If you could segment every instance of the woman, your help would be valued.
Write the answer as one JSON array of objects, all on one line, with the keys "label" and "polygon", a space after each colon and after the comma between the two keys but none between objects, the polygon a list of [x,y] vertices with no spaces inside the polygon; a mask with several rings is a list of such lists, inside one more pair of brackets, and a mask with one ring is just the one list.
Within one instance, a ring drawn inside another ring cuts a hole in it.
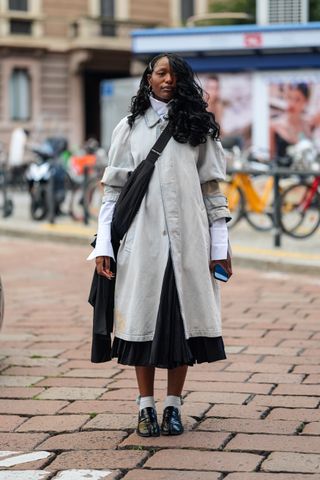
[{"label": "woman", "polygon": [[[231,264],[227,252],[228,245],[226,222],[229,216],[226,200],[219,190],[217,182],[225,178],[225,164],[221,145],[218,139],[219,129],[212,114],[207,112],[202,90],[195,81],[193,71],[182,58],[172,54],[162,54],[152,60],[143,74],[137,95],[132,99],[131,114],[122,120],[114,130],[109,155],[109,162],[102,180],[105,186],[105,193],[100,213],[96,247],[89,258],[96,258],[97,273],[111,280],[114,275],[110,268],[110,258],[113,254],[110,238],[110,225],[115,202],[131,171],[145,158],[168,122],[171,126],[172,136],[157,162],[146,193],[138,212],[120,246],[117,256],[114,320],[115,324],[112,354],[122,364],[135,366],[139,394],[139,413],[137,433],[142,436],[158,436],[161,432],[166,435],[177,435],[183,432],[181,417],[181,396],[188,366],[198,362],[210,362],[226,358],[221,333],[219,287],[211,272],[218,260],[231,275]],[[168,368],[168,385],[161,428],[158,424],[153,395],[155,367]],[[212,242],[210,247],[210,231]]]}]

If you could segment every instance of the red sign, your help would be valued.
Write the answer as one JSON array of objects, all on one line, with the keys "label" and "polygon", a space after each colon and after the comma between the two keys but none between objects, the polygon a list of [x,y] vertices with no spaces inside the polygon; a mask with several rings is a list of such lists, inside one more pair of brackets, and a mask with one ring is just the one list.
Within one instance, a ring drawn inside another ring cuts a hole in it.
[{"label": "red sign", "polygon": [[261,47],[263,43],[263,41],[262,34],[258,32],[255,32],[251,33],[247,33],[243,35],[244,45],[246,47],[250,48],[254,48]]}]

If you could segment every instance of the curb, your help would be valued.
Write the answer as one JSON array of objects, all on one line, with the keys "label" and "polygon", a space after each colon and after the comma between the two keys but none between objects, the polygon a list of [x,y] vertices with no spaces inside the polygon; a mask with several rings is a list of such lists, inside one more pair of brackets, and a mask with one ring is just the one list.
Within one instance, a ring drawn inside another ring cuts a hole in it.
[{"label": "curb", "polygon": [[[241,254],[237,254],[233,248],[233,266],[250,269],[263,270],[267,272],[276,271],[278,272],[320,276],[320,265],[314,265],[307,263],[302,263],[276,258],[266,258]],[[92,235],[87,236],[71,234],[40,231],[25,230],[16,228],[11,228],[0,226],[0,236],[4,236],[18,238],[25,238],[37,241],[49,241],[87,246],[89,249],[92,239]]]}]

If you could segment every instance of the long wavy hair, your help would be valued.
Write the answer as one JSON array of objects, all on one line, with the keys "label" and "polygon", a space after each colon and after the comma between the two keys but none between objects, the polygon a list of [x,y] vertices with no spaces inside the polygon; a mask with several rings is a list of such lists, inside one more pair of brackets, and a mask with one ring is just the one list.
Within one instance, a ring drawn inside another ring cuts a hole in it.
[{"label": "long wavy hair", "polygon": [[148,80],[148,75],[152,74],[154,68],[157,62],[163,57],[167,57],[172,70],[176,77],[176,86],[173,98],[170,102],[168,112],[168,116],[172,131],[172,135],[175,140],[180,143],[188,143],[192,146],[196,146],[207,141],[208,136],[215,140],[219,137],[220,129],[218,124],[215,119],[214,115],[206,110],[208,105],[203,98],[203,90],[195,78],[194,72],[185,60],[175,54],[163,53],[152,59],[143,73],[137,94],[132,98],[130,110],[131,114],[128,118],[128,122],[131,128],[137,117],[142,116],[150,106],[150,90]]}]

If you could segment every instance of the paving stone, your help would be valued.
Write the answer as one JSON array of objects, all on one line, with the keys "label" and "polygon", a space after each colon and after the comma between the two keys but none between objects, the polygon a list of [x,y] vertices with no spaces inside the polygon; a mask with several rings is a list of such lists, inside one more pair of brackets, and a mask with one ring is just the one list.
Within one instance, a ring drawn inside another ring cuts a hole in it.
[{"label": "paving stone", "polygon": [[[107,391],[99,398],[102,400],[118,400],[123,401],[124,397],[124,393],[123,389],[117,389],[111,390],[111,389]],[[138,391],[137,388],[132,388],[130,389],[126,389],[125,392],[125,399],[128,401],[135,401],[138,395]],[[163,393],[161,396],[158,387],[155,393],[155,398],[157,401],[165,398],[165,392],[163,389]]]},{"label": "paving stone", "polygon": [[280,352],[279,355],[265,355],[261,361],[262,363],[267,364],[271,364],[272,365],[278,362],[281,364],[287,365],[291,367],[294,365],[314,365],[319,363],[319,358],[314,357],[310,356],[310,357],[306,356],[304,357],[300,355],[301,356],[294,355],[288,356],[280,355]]},{"label": "paving stone", "polygon": [[304,422],[320,421],[320,409],[302,408],[275,408],[269,413],[268,418],[272,420],[298,420]]},{"label": "paving stone", "polygon": [[[4,364],[11,366],[26,366],[33,367],[38,366],[53,367],[57,367],[64,364],[66,361],[65,359],[53,358],[47,358],[44,354],[43,357],[45,358],[37,357],[37,353],[30,353],[31,356],[21,356],[17,355],[22,352],[16,352],[17,356],[8,357],[4,360]],[[34,359],[31,355],[35,355]]]},{"label": "paving stone", "polygon": [[48,389],[39,395],[39,399],[57,399],[72,400],[76,400],[95,399],[101,396],[106,390],[102,388],[87,388],[69,387],[71,388],[65,387],[53,387]]},{"label": "paving stone", "polygon": [[185,432],[177,442],[177,438],[168,436],[164,436],[149,438],[144,438],[139,436],[135,433],[132,434],[121,443],[118,447],[138,446],[162,448],[180,448],[178,449],[186,448],[197,449],[216,450],[223,445],[229,436],[229,434],[223,433],[201,432],[193,431],[191,432]]},{"label": "paving stone", "polygon": [[55,460],[48,467],[51,471],[71,469],[76,465],[78,469],[130,469],[139,466],[148,456],[147,452],[128,450],[119,451],[117,450],[80,450],[82,451],[64,452],[57,456]]},{"label": "paving stone", "polygon": [[0,450],[13,450],[11,451],[20,450],[31,450],[46,439],[48,436],[47,434],[39,433],[0,433]]},{"label": "paving stone", "polygon": [[53,377],[58,376],[65,372],[66,370],[64,366],[58,367],[40,367],[24,367],[20,366],[18,367],[9,367],[5,372],[6,375],[10,375],[31,376],[40,376],[44,377],[53,376]]},{"label": "paving stone", "polygon": [[275,395],[287,395],[314,396],[320,396],[320,385],[311,385],[302,384],[298,385],[280,385],[276,387],[272,393]]},{"label": "paving stone", "polygon": [[260,406],[242,405],[230,405],[216,404],[206,412],[206,417],[218,417],[229,418],[227,417],[238,418],[259,419],[263,415],[268,412],[268,407]]},{"label": "paving stone", "polygon": [[136,404],[132,401],[108,400],[79,400],[71,403],[61,410],[59,413],[75,413],[77,414],[82,413],[86,414],[95,413],[115,413],[132,414],[133,408],[136,408]]},{"label": "paving stone", "polygon": [[55,377],[51,377],[45,379],[41,381],[36,384],[37,386],[50,387],[96,387],[100,388],[105,387],[113,380],[108,379],[98,378],[77,378]]},{"label": "paving stone", "polygon": [[37,449],[44,450],[87,450],[89,446],[91,450],[95,450],[114,449],[125,438],[126,434],[125,432],[113,431],[92,431],[88,432],[81,432],[66,434],[55,435],[49,438],[43,443],[38,446]]},{"label": "paving stone", "polygon": [[283,395],[257,395],[250,401],[250,405],[279,406],[290,407],[294,408],[295,407],[302,407],[315,408],[318,406],[319,400],[317,397],[307,396],[294,396],[294,397]]},{"label": "paving stone", "polygon": [[303,382],[303,384],[319,384],[320,382],[320,374],[318,373],[316,374],[312,374],[307,376],[307,377]]},{"label": "paving stone", "polygon": [[199,391],[197,392],[193,392],[187,395],[187,400],[193,402],[193,401],[198,402],[220,403],[227,404],[242,404],[250,398],[248,394],[235,393],[223,392],[205,392]]},{"label": "paving stone", "polygon": [[[243,382],[247,381],[249,377],[249,373],[243,372],[238,372],[234,373],[234,372],[221,371],[215,372],[217,371],[205,371],[205,367],[202,367],[204,371],[200,371],[194,372],[193,370],[189,369],[187,374],[187,378],[185,384],[187,388],[189,381],[208,382]],[[121,374],[116,378],[120,378]]]},{"label": "paving stone", "polygon": [[217,472],[186,471],[160,470],[152,469],[154,470],[138,469],[134,469],[127,473],[123,478],[123,480],[220,480],[221,474]]},{"label": "paving stone", "polygon": [[254,374],[249,380],[250,384],[252,382],[263,383],[282,384],[300,383],[304,380],[304,375],[302,374],[275,374],[276,373],[270,374],[265,374],[259,373],[261,374]]},{"label": "paving stone", "polygon": [[249,346],[244,353],[246,354],[250,354],[271,355],[296,355],[300,352],[301,348],[289,348],[273,347],[253,346]]},{"label": "paving stone", "polygon": [[112,378],[117,376],[117,375],[120,371],[120,369],[110,368],[105,368],[104,370],[86,369],[73,369],[64,374],[65,377],[69,377],[94,378]]},{"label": "paving stone", "polygon": [[57,415],[55,416],[48,415],[44,416],[34,416],[28,420],[15,431],[20,432],[47,432],[53,432],[74,431],[80,429],[90,418],[89,416],[81,415]]},{"label": "paving stone", "polygon": [[30,415],[52,414],[56,413],[64,407],[68,405],[68,402],[51,400],[50,401],[40,400],[0,400],[0,412],[3,413],[13,414]]},{"label": "paving stone", "polygon": [[119,472],[113,472],[109,470],[87,470],[71,469],[58,473],[54,478],[54,480],[102,480],[106,479],[111,480],[119,478]]},{"label": "paving stone", "polygon": [[237,419],[216,419],[210,418],[206,419],[197,426],[197,430],[212,431],[244,432],[251,433],[263,433],[286,434],[294,434],[297,430],[300,424],[300,421],[282,421],[284,420],[274,421],[265,419],[263,420]]},{"label": "paving stone", "polygon": [[262,463],[261,468],[263,471],[276,472],[287,472],[312,473],[320,473],[320,455],[309,454],[301,453],[286,453],[284,456],[283,452],[274,452]]},{"label": "paving stone", "polygon": [[[320,475],[296,474],[291,473],[287,474],[277,473],[276,480],[320,480]],[[245,480],[275,480],[275,477],[273,473],[265,473],[261,472],[251,473],[247,472]],[[224,480],[243,480],[243,473],[231,473],[226,476]]]},{"label": "paving stone", "polygon": [[[34,386],[30,387],[1,387],[1,398],[4,399],[8,398],[15,399],[24,399],[32,398],[37,395],[43,391],[44,391],[44,388],[39,388],[37,387]],[[0,405],[2,400],[0,398]]]},{"label": "paving stone", "polygon": [[14,415],[0,415],[0,432],[9,432],[13,431],[20,425],[27,420],[25,417],[22,417]]},{"label": "paving stone", "polygon": [[0,378],[0,387],[4,386],[8,387],[12,386],[17,387],[24,387],[35,384],[41,380],[45,377],[25,376],[11,376],[1,375]]},{"label": "paving stone", "polygon": [[[199,418],[203,416],[208,410],[210,408],[210,404],[209,403],[199,402],[189,402],[186,400],[183,405],[182,410],[182,414],[185,416],[191,416]],[[161,412],[163,408],[163,402],[156,403],[157,411]]]},{"label": "paving stone", "polygon": [[244,472],[253,471],[261,461],[263,457],[259,455],[247,453],[219,452],[215,452],[190,450],[166,449],[155,453],[144,465],[144,467],[153,468],[160,468],[164,466],[168,469],[187,470],[214,471],[229,472],[235,470]]},{"label": "paving stone", "polygon": [[257,451],[266,451],[270,452],[275,451],[290,452],[313,453],[320,453],[320,438],[310,437],[305,436],[273,435],[254,434],[248,435],[240,433],[235,436],[225,447],[226,450]]},{"label": "paving stone", "polygon": [[244,362],[242,358],[239,362],[233,363],[226,368],[226,372],[256,372],[279,373],[285,373],[290,370],[290,366],[283,364],[277,364],[276,362],[273,364],[268,364],[268,365],[261,363],[249,362],[251,361]]},{"label": "paving stone", "polygon": [[202,391],[211,392],[221,392],[244,393],[254,393],[267,394],[271,392],[272,388],[270,384],[257,383],[223,382],[199,382],[191,381],[186,385],[185,390],[196,392]]},{"label": "paving stone", "polygon": [[302,432],[302,434],[315,435],[320,435],[320,422],[311,422],[310,424],[306,425]]}]

